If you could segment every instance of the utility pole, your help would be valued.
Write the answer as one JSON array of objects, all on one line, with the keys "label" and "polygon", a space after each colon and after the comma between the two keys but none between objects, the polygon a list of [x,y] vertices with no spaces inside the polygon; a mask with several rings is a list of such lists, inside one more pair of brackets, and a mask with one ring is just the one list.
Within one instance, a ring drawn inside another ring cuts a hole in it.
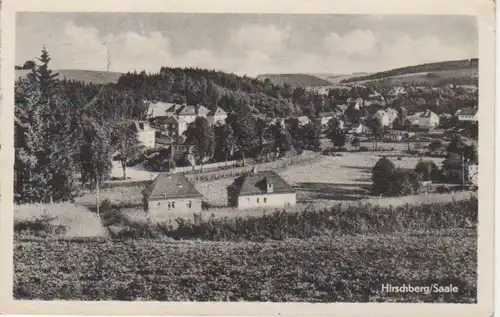
[{"label": "utility pole", "polygon": [[98,175],[97,168],[95,169],[96,185],[96,209],[98,217],[100,217],[100,204],[99,187],[99,179]]},{"label": "utility pole", "polygon": [[462,191],[464,191],[465,185],[465,170],[464,159],[464,155],[462,151],[461,155],[462,169]]}]

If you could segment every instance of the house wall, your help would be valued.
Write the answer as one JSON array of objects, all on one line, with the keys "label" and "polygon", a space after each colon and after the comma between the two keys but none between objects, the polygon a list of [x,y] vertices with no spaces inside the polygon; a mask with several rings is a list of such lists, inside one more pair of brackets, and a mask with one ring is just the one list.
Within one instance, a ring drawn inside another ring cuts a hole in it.
[{"label": "house wall", "polygon": [[240,209],[254,208],[258,207],[265,208],[290,208],[296,205],[296,193],[286,193],[280,194],[274,193],[276,194],[249,195],[251,196],[239,196],[237,200],[237,208]]},{"label": "house wall", "polygon": [[380,112],[376,112],[378,113],[375,113],[374,117],[378,119],[382,126],[388,126],[390,123],[389,116],[384,112],[385,113]]},{"label": "house wall", "polygon": [[[148,206],[146,211],[152,215],[157,215],[159,214],[180,212],[193,213],[198,213],[202,211],[202,202],[201,198],[188,198],[184,199],[174,199],[158,200],[154,200],[146,201],[145,206]],[[192,204],[189,207],[189,202]]]},{"label": "house wall", "polygon": [[182,123],[186,124],[186,125],[195,121],[197,116],[195,115],[179,115],[178,118]]},{"label": "house wall", "polygon": [[155,130],[150,130],[148,131],[142,131],[138,133],[138,139],[145,147],[150,148],[154,148],[155,146]]},{"label": "house wall", "polygon": [[422,117],[418,118],[418,124],[420,127],[429,128],[433,128],[438,126],[440,121],[439,116],[435,115],[431,115],[430,117]]},{"label": "house wall", "polygon": [[461,121],[477,121],[477,116],[475,115],[460,115],[459,113],[458,119]]},{"label": "house wall", "polygon": [[208,122],[212,125],[214,125],[219,122],[224,123],[227,117],[227,115],[217,115],[213,116],[208,116],[207,118]]}]

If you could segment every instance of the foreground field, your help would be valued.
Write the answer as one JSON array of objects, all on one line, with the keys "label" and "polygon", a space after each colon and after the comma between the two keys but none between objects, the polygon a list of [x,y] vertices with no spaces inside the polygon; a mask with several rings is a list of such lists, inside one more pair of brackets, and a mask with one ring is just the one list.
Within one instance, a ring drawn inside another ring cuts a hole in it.
[{"label": "foreground field", "polygon": [[[454,230],[429,233],[398,234],[391,236],[359,236],[319,237],[314,239],[259,243],[162,242],[150,240],[123,242],[18,241],[15,245],[14,256],[14,295],[15,299],[108,300],[210,301],[260,301],[287,302],[296,301],[319,302],[446,302],[467,303],[476,302],[476,233],[472,230]],[[460,288],[458,293],[439,294],[405,293],[382,293],[381,286],[387,283],[394,285],[409,283],[415,285],[452,284]]]},{"label": "foreground field", "polygon": [[[32,222],[29,217],[17,221],[14,251],[14,296],[18,299],[107,300],[220,301],[393,302],[446,302],[467,303],[476,302],[477,226],[478,203],[476,197],[466,200],[447,203],[423,204],[384,208],[364,205],[317,210],[311,209],[300,213],[276,212],[255,217],[229,217],[155,222],[150,219],[133,219],[110,210],[102,215],[102,224],[108,231],[106,236],[87,237],[67,237],[64,232],[44,232],[46,223],[29,226]],[[456,293],[382,293],[382,284],[408,284],[427,286],[434,284],[445,286],[452,284],[460,290]]]}]

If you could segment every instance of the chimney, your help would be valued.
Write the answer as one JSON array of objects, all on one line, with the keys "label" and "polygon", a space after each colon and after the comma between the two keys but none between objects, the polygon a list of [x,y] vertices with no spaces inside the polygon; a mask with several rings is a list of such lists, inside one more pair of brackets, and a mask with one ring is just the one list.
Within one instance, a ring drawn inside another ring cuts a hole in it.
[{"label": "chimney", "polygon": [[266,192],[269,193],[273,193],[274,190],[272,182],[271,184],[267,178],[266,180]]}]

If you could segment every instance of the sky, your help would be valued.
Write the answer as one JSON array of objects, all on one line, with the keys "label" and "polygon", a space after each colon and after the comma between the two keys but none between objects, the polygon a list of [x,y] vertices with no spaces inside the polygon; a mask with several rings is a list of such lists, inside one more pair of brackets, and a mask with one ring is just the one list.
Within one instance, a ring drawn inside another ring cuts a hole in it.
[{"label": "sky", "polygon": [[68,69],[107,70],[120,72],[133,71],[159,72],[161,66],[180,67],[201,67],[250,76],[267,73],[315,73],[346,74],[356,72],[372,72],[425,63],[478,57],[479,48],[477,23],[474,16],[388,15],[308,15],[153,13],[55,13],[23,12],[16,15],[16,63],[21,64],[38,56],[42,47],[46,47],[51,57],[51,69]]}]

